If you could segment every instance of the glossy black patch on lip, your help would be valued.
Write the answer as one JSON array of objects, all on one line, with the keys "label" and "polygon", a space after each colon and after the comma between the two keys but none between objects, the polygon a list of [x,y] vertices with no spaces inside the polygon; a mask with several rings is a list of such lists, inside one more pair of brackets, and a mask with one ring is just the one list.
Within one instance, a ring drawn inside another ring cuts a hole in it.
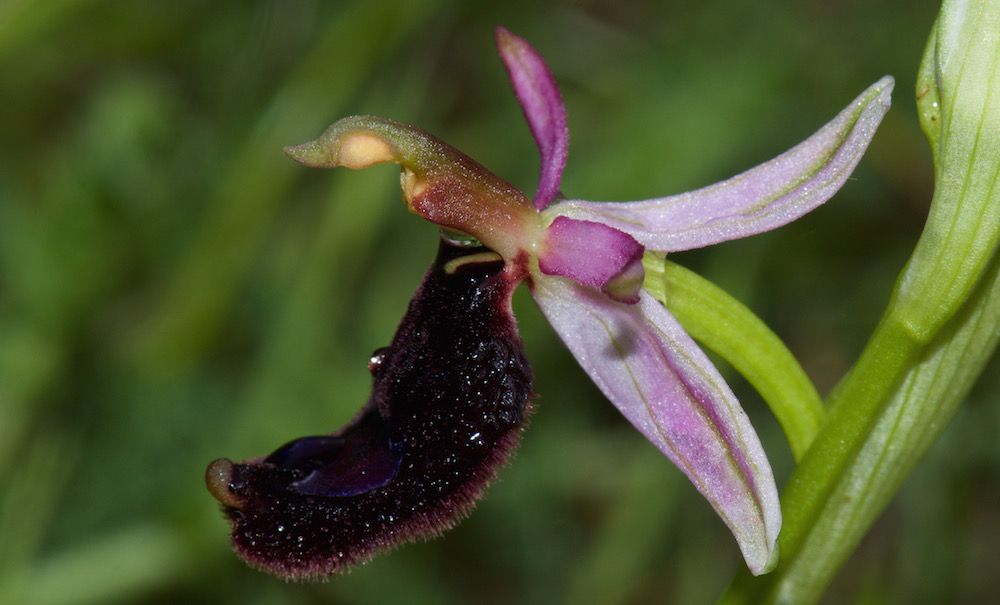
[{"label": "glossy black patch on lip", "polygon": [[222,458],[209,465],[205,480],[231,522],[233,548],[251,565],[284,577],[298,579],[328,575],[402,543],[437,535],[465,516],[519,441],[521,427],[529,411],[532,379],[510,308],[512,285],[501,261],[460,263],[450,274],[444,267],[449,261],[487,251],[483,248],[458,247],[442,241],[437,257],[410,304],[391,344],[370,365],[374,378],[372,397],[354,420],[334,435],[306,437],[286,444],[265,458],[236,464]]}]

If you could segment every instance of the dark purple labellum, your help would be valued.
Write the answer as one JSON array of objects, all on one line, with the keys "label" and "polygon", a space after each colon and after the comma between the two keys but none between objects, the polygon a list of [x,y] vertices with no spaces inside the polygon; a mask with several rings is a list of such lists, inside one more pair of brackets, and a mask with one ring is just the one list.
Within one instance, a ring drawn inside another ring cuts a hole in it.
[{"label": "dark purple labellum", "polygon": [[299,579],[326,575],[367,559],[375,553],[415,539],[434,536],[455,524],[472,506],[519,440],[521,427],[529,411],[532,379],[510,308],[513,283],[501,259],[484,248],[457,247],[442,240],[438,255],[411,303],[390,346],[374,353],[368,365],[374,377],[372,397],[353,421],[333,435],[305,437],[286,444],[267,457],[237,464],[222,458],[211,463],[205,480],[231,522],[233,548],[251,565],[284,577]]}]

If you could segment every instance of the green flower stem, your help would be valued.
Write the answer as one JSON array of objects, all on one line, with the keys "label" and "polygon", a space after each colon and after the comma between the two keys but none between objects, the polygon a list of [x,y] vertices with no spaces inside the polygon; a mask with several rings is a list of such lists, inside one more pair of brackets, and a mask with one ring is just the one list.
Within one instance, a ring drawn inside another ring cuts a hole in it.
[{"label": "green flower stem", "polygon": [[829,414],[822,430],[792,476],[782,496],[784,526],[779,541],[783,561],[792,556],[802,544],[834,487],[833,477],[839,477],[864,438],[873,428],[879,411],[894,393],[908,371],[920,356],[921,344],[912,338],[912,333],[901,323],[887,317],[879,326],[855,367],[830,397]]},{"label": "green flower stem", "polygon": [[898,489],[906,477],[954,413],[996,348],[1000,332],[1000,265],[994,260],[991,278],[981,284],[981,290],[949,325],[943,329],[933,345],[926,349],[878,418],[844,476],[835,486],[796,557],[790,562],[785,581],[778,585],[778,602],[806,603],[817,601],[826,585]]},{"label": "green flower stem", "polygon": [[706,347],[721,356],[749,381],[769,406],[785,433],[796,461],[801,459],[818,431],[825,413],[821,400],[813,384],[780,339],[748,308],[711,282],[680,266],[648,252],[644,259],[646,278],[644,286],[649,293],[667,307],[689,333]]},{"label": "green flower stem", "polygon": [[[746,573],[740,576],[723,599],[722,603],[814,603],[906,477],[949,420],[1000,343],[1000,257],[995,258],[971,300],[911,365],[885,406],[869,419],[867,407],[836,415],[834,410],[805,460],[795,474],[782,500],[785,524],[779,543],[783,557],[772,575],[755,578]],[[871,424],[860,443],[851,448],[851,462],[831,476],[822,473],[834,471],[820,467],[824,458],[835,458],[828,443],[838,438],[847,439],[846,432],[862,423]],[[839,409],[849,410],[857,403],[871,404],[869,399],[851,401],[843,397],[851,393],[846,387],[830,399],[838,401]],[[822,477],[836,476],[836,482],[822,481]]]},{"label": "green flower stem", "polygon": [[1000,240],[1000,66],[1000,43],[996,39],[1000,26],[1000,0],[976,2],[945,2],[928,44],[918,76],[917,101],[922,126],[930,141],[935,161],[935,190],[926,227],[895,290],[890,306],[895,315],[920,339],[930,339],[963,304],[990,260]]},{"label": "green flower stem", "polygon": [[914,252],[900,276],[886,312],[858,362],[829,399],[829,416],[783,493],[784,528],[778,542],[783,557],[771,576],[755,579],[744,573],[722,599],[727,603],[784,603],[807,604],[816,602],[839,568],[952,414],[997,346],[1000,319],[1000,278],[996,251],[1000,228],[1000,90],[1000,1],[970,3],[946,2],[932,34],[918,78],[918,110],[935,156],[936,187],[928,222]]}]

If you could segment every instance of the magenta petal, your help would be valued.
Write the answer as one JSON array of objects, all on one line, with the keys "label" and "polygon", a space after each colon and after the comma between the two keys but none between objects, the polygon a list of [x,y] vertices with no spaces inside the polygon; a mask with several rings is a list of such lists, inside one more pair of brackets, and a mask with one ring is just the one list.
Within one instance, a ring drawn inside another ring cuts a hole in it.
[{"label": "magenta petal", "polygon": [[570,281],[539,276],[533,284],[533,293],[542,310],[585,371],[628,420],[684,472],[715,509],[733,533],[752,574],[765,573],[776,560],[775,544],[781,523],[780,504],[770,465],[748,418],[714,366],[664,307],[642,291],[639,305],[623,305]]},{"label": "magenta petal", "polygon": [[539,267],[544,274],[567,277],[579,283],[600,289],[617,300],[633,304],[637,302],[644,275],[642,264],[643,247],[629,235],[612,227],[600,223],[557,217],[546,231],[538,253]]},{"label": "magenta petal", "polygon": [[560,186],[561,176],[567,160],[569,137],[565,108],[555,80],[540,54],[526,40],[499,26],[495,30],[496,44],[518,100],[541,153],[541,168],[539,182],[534,201],[536,208],[542,209],[556,197]]},{"label": "magenta petal", "polygon": [[673,196],[636,202],[617,203],[577,201],[566,201],[550,208],[547,212],[579,219],[603,222],[628,233],[649,249],[664,252],[692,249],[768,231],[793,221],[825,202],[843,185],[863,155],[890,103],[893,79],[887,76],[867,89],[834,119],[809,138],[776,158],[730,179],[702,189]]}]

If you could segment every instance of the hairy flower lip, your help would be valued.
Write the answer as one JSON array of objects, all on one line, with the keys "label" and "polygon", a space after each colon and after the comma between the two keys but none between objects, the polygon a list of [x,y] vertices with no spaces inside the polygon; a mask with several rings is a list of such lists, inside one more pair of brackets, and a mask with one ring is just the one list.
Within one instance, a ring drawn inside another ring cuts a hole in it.
[{"label": "hairy flower lip", "polygon": [[267,456],[236,463],[224,458],[210,463],[205,482],[231,524],[233,549],[250,565],[288,579],[312,579],[340,571],[400,544],[438,535],[464,517],[512,454],[531,409],[532,377],[514,321],[510,300],[516,282],[509,279],[509,263],[485,247],[457,245],[442,237],[437,256],[411,303],[390,345],[372,355],[373,395],[353,420],[331,435],[304,437],[286,443]]}]

